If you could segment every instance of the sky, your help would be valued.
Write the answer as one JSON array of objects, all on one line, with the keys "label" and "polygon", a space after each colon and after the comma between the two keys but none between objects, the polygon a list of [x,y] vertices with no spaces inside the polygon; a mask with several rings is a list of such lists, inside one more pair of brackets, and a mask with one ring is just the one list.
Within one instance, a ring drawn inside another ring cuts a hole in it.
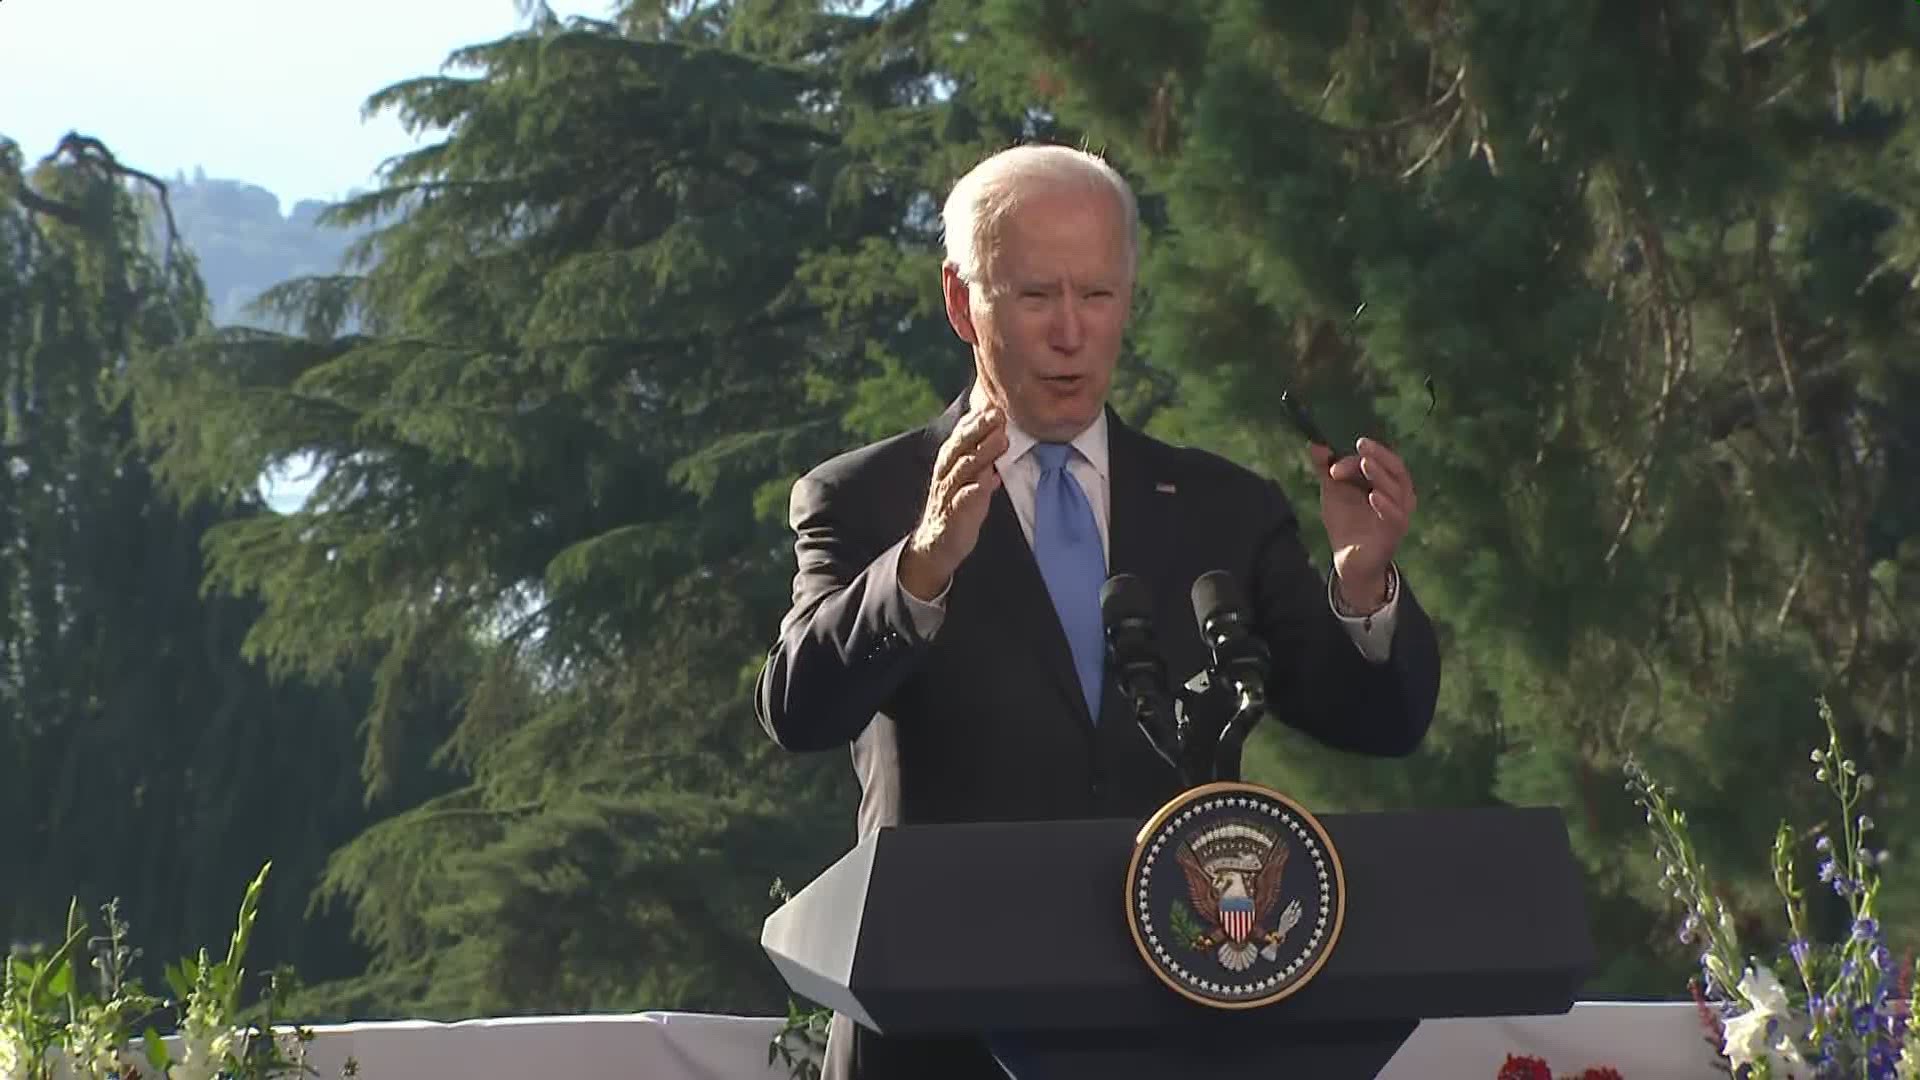
[{"label": "sky", "polygon": [[[285,0],[0,0],[0,134],[17,142],[30,163],[47,154],[69,130],[98,138],[125,164],[165,178],[203,168],[209,178],[246,180],[279,195],[284,213],[301,199],[337,200],[356,188],[371,188],[379,162],[417,145],[390,112],[362,120],[361,106],[372,93],[398,80],[436,73],[453,50],[510,34],[521,22],[513,0],[335,0],[325,5]],[[556,14],[605,17],[611,2],[550,0]]]},{"label": "sky", "polygon": [[[0,135],[16,141],[30,162],[47,155],[69,130],[96,137],[124,164],[164,178],[201,169],[211,178],[247,181],[278,195],[283,214],[303,199],[333,200],[375,185],[373,173],[383,160],[418,145],[391,113],[362,120],[361,107],[369,95],[396,81],[437,72],[452,51],[512,33],[522,22],[513,0],[333,0],[328,5],[271,0],[0,0]],[[313,480],[295,463],[290,474],[266,477],[263,487],[272,505],[288,510],[302,501]],[[548,0],[558,15],[608,16],[612,0]]]}]

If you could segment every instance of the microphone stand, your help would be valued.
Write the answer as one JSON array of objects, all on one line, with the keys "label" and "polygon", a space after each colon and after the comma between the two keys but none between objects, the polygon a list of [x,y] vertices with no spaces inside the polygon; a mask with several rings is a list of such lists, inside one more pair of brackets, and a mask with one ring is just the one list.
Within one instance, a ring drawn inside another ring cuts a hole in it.
[{"label": "microphone stand", "polygon": [[1215,774],[1218,779],[1237,781],[1241,779],[1242,753],[1244,742],[1256,724],[1266,715],[1267,707],[1263,697],[1243,691],[1240,696],[1238,709],[1225,726],[1217,742],[1215,757]]},{"label": "microphone stand", "polygon": [[1150,689],[1140,689],[1130,694],[1134,707],[1136,723],[1157,755],[1182,774],[1183,782],[1187,780],[1184,762],[1183,741],[1179,728],[1179,702],[1174,702],[1170,710],[1164,695]]},{"label": "microphone stand", "polygon": [[1265,699],[1256,686],[1241,686],[1211,665],[1191,678],[1180,690],[1175,707],[1182,781],[1191,787],[1214,781],[1239,781],[1242,777],[1242,755],[1245,741],[1268,710]]}]

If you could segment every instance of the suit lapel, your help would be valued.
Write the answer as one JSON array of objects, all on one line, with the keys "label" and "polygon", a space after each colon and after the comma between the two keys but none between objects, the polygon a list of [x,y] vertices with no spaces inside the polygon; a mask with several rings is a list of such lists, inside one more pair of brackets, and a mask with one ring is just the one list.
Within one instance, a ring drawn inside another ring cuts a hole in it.
[{"label": "suit lapel", "polygon": [[1109,574],[1132,573],[1152,582],[1158,581],[1171,548],[1176,491],[1161,456],[1144,436],[1122,423],[1109,411],[1109,517],[1110,543]]},{"label": "suit lapel", "polygon": [[1081,728],[1092,726],[1065,632],[1009,496],[1003,488],[995,492],[972,562],[979,560],[985,576],[992,579],[992,592],[990,601],[1026,643],[1030,653],[1044,669],[1055,691],[1061,694]]},{"label": "suit lapel", "polygon": [[[1175,515],[1175,491],[1161,456],[1144,436],[1127,426],[1109,408],[1109,576],[1127,572],[1142,578],[1158,591],[1172,546]],[[1102,725],[1132,725],[1132,710],[1110,678],[1102,709]]]}]

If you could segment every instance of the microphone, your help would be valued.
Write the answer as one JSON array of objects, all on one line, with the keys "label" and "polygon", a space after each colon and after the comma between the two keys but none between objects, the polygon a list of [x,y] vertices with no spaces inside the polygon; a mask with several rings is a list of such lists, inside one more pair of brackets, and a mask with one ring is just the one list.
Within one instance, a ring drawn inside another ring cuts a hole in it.
[{"label": "microphone", "polygon": [[1251,611],[1232,575],[1217,569],[1201,575],[1191,587],[1191,601],[1200,633],[1212,657],[1209,672],[1215,682],[1224,681],[1239,698],[1238,707],[1219,733],[1215,749],[1214,776],[1223,779],[1239,779],[1242,746],[1247,735],[1266,712],[1271,653],[1265,641],[1253,632]]},{"label": "microphone", "polygon": [[1180,743],[1165,665],[1155,645],[1152,590],[1139,576],[1124,573],[1112,576],[1101,588],[1100,603],[1110,669],[1133,706],[1136,721],[1156,752],[1176,769],[1182,769]]},{"label": "microphone", "polygon": [[1192,606],[1202,638],[1212,656],[1212,670],[1229,681],[1246,703],[1264,704],[1270,657],[1266,643],[1252,632],[1252,616],[1238,585],[1227,571],[1213,570],[1200,576],[1191,587]]}]

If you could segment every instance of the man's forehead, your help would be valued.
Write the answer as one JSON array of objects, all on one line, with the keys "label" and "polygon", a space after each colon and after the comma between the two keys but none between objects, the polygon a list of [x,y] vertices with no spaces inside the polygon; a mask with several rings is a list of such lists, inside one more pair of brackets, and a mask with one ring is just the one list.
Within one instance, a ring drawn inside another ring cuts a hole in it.
[{"label": "man's forehead", "polygon": [[1085,231],[1053,229],[1033,234],[1011,233],[1002,237],[989,253],[989,263],[995,277],[1085,281],[1123,279],[1128,268],[1127,250],[1123,237],[1116,228],[1108,237]]},{"label": "man's forehead", "polygon": [[981,253],[984,278],[1002,288],[1034,287],[1050,285],[1125,287],[1131,273],[1131,245],[1124,208],[1109,190],[1070,185],[1024,192],[1010,199],[989,224]]},{"label": "man's forehead", "polygon": [[1011,283],[1038,285],[1057,285],[1063,283],[1079,285],[1105,284],[1116,285],[1125,281],[1126,267],[1122,260],[1102,260],[1082,265],[1075,264],[1073,260],[1049,258],[1023,262],[1016,259],[999,260],[992,275],[995,279]]}]

